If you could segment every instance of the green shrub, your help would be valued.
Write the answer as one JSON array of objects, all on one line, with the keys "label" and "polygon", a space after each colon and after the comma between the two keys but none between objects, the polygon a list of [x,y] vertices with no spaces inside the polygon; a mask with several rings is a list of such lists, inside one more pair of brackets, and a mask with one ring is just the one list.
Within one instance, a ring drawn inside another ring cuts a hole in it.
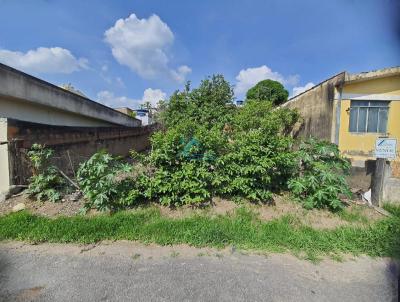
[{"label": "green shrub", "polygon": [[291,149],[293,140],[287,134],[298,118],[297,112],[291,110],[274,108],[272,102],[249,100],[242,109],[232,106],[233,96],[232,89],[222,76],[214,76],[201,82],[200,86],[193,90],[187,85],[184,91],[174,93],[161,116],[167,129],[154,134],[152,138],[152,148],[146,162],[154,169],[154,174],[149,177],[149,187],[145,195],[166,205],[198,204],[205,202],[215,195],[245,198],[254,201],[269,201],[273,191],[278,191],[285,187],[288,179],[292,175],[295,163],[294,155]]},{"label": "green shrub", "polygon": [[274,193],[290,188],[294,195],[308,208],[316,208],[327,207],[333,210],[343,207],[340,198],[342,194],[348,195],[349,191],[342,174],[348,170],[349,166],[347,161],[341,157],[336,146],[324,142],[310,141],[303,143],[297,151],[293,148],[295,141],[290,135],[293,125],[299,120],[299,114],[293,110],[275,107],[276,102],[263,100],[248,100],[242,108],[232,106],[233,96],[232,88],[222,76],[217,75],[203,80],[198,88],[192,89],[187,84],[184,91],[177,91],[163,107],[158,117],[165,127],[162,131],[155,132],[151,139],[151,152],[145,155],[132,151],[131,155],[136,163],[130,166],[104,152],[99,152],[81,166],[78,172],[78,181],[88,201],[87,207],[94,207],[101,210],[112,209],[134,205],[143,200],[152,200],[168,206],[195,205],[209,201],[213,196],[220,195],[236,198],[242,198],[257,202],[268,202]]},{"label": "green shrub", "polygon": [[345,179],[344,174],[348,173],[350,166],[348,160],[342,157],[336,145],[327,142],[314,140],[311,139],[301,144],[297,153],[298,163],[298,174],[289,181],[289,188],[297,199],[302,202],[305,208],[328,208],[332,210],[338,210],[344,207],[340,199],[341,194],[350,198],[351,193]]},{"label": "green shrub", "polygon": [[60,200],[62,196],[62,192],[68,187],[64,180],[60,175],[56,167],[50,163],[51,160],[54,154],[54,151],[39,144],[33,144],[31,148],[28,152],[28,157],[31,163],[33,175],[29,179],[29,185],[27,191],[28,195],[35,198],[39,201],[44,201],[48,200],[54,202]]},{"label": "green shrub", "polygon": [[121,201],[123,197],[127,196],[132,187],[132,180],[129,176],[129,173],[133,170],[131,166],[112,156],[103,150],[96,153],[88,160],[80,165],[77,174],[77,179],[80,187],[84,195],[87,199],[87,203],[85,205],[85,209],[94,208],[101,211],[110,210],[115,210],[119,208],[123,205],[130,205],[130,202],[125,199]]},{"label": "green shrub", "polygon": [[[227,101],[231,96],[225,82],[218,78],[217,84],[206,81],[197,89],[176,94],[166,111],[164,117],[168,126],[165,131],[154,134],[152,138],[152,150],[149,156],[149,162],[155,170],[151,183],[151,196],[166,205],[195,204],[204,202],[216,195],[224,195],[232,197],[241,197],[254,201],[269,201],[273,191],[282,190],[294,170],[295,158],[291,148],[293,139],[286,135],[298,118],[298,114],[294,111],[286,109],[275,109],[270,101],[248,101],[243,108],[233,110],[227,105]],[[209,109],[209,101],[213,104],[214,111]],[[221,114],[219,120],[215,115],[215,111]],[[213,123],[201,123],[199,121],[213,121]]]},{"label": "green shrub", "polygon": [[212,184],[213,178],[213,163],[215,159],[215,152],[208,146],[208,142],[213,139],[210,136],[206,141],[198,130],[196,136],[187,139],[178,128],[172,128],[164,132],[160,132],[153,135],[152,140],[152,150],[147,159],[149,165],[153,168],[154,172],[149,178],[149,186],[146,192],[146,196],[152,199],[158,200],[164,205],[198,204],[209,200],[212,196],[213,188]]},{"label": "green shrub", "polygon": [[216,170],[219,176],[216,182],[219,186],[219,193],[235,197],[243,197],[252,201],[263,202],[270,200],[274,191],[279,191],[285,188],[287,180],[292,174],[295,167],[295,157],[292,151],[292,138],[286,135],[287,129],[292,127],[299,117],[295,111],[284,109],[273,109],[272,102],[263,101],[247,101],[234,117],[231,133],[229,137],[230,142],[223,154],[218,158]]}]

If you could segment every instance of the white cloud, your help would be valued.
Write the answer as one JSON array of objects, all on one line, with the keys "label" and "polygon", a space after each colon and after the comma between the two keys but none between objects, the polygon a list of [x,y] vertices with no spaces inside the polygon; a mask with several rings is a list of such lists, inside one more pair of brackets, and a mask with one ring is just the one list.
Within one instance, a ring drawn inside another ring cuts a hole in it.
[{"label": "white cloud", "polygon": [[129,107],[131,108],[136,106],[136,100],[128,98],[124,96],[117,97],[111,92],[107,90],[103,90],[105,91],[100,91],[97,95],[97,101],[107,106],[116,108],[119,107]]},{"label": "white cloud", "polygon": [[159,89],[157,89],[147,88],[144,92],[141,102],[141,103],[150,102],[153,108],[157,107],[157,103],[161,100],[165,100],[167,96],[166,93]]},{"label": "white cloud", "polygon": [[79,70],[88,68],[88,60],[84,58],[77,58],[68,50],[63,48],[57,47],[48,48],[44,47],[40,47],[34,50],[30,50],[25,53],[17,51],[12,51],[4,49],[0,49],[0,61],[5,64],[24,71],[26,72],[41,73],[61,73],[68,74]]},{"label": "white cloud", "polygon": [[174,41],[174,35],[166,23],[163,22],[157,15],[153,15],[148,18],[139,19],[135,14],[131,14],[128,18],[117,20],[114,26],[108,29],[105,33],[105,41],[111,46],[113,57],[122,65],[126,65],[144,79],[155,79],[162,75],[166,75],[178,82],[183,82],[191,70],[187,65],[180,66],[176,69],[170,68],[169,63],[170,58],[167,51]]},{"label": "white cloud", "polygon": [[296,95],[300,94],[305,91],[315,86],[315,84],[311,82],[308,82],[305,86],[301,86],[295,87],[293,89],[292,97],[296,96]]},{"label": "white cloud", "polygon": [[285,78],[283,75],[278,72],[272,71],[272,69],[265,65],[260,66],[252,68],[242,69],[236,77],[237,82],[235,86],[235,94],[240,95],[246,93],[248,89],[252,87],[262,80],[269,79],[280,82],[284,85],[296,85],[299,80],[299,75],[291,75]]},{"label": "white cloud", "polygon": [[115,96],[112,92],[105,90],[101,91],[97,94],[97,98],[99,102],[107,106],[115,108],[122,107],[128,107],[132,109],[136,109],[142,104],[146,102],[151,102],[152,107],[156,107],[157,103],[161,100],[165,100],[167,96],[166,93],[159,89],[147,88],[144,92],[142,99],[134,99],[123,96]]},{"label": "white cloud", "polygon": [[295,85],[299,84],[300,78],[300,76],[298,75],[290,75],[283,81],[285,82],[281,84],[286,84],[291,86],[295,86]]},{"label": "white cloud", "polygon": [[186,65],[181,65],[183,66],[178,67],[177,71],[173,70],[170,71],[173,78],[176,82],[181,83],[185,81],[187,75],[191,73],[191,68]]}]

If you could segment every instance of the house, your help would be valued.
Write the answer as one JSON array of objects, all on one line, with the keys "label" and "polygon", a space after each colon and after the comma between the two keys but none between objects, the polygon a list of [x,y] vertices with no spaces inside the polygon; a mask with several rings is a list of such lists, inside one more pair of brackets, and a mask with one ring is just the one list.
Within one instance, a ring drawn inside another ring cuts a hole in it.
[{"label": "house", "polygon": [[153,114],[152,110],[156,110],[156,108],[150,109],[145,108],[139,109],[133,109],[126,107],[122,107],[120,108],[116,108],[114,109],[125,114],[129,116],[135,116],[136,119],[140,120],[143,126],[154,124]]},{"label": "house", "polygon": [[151,110],[144,108],[142,109],[138,109],[134,110],[136,113],[136,118],[140,119],[141,120],[143,125],[150,125],[154,123],[153,115],[152,110]]},{"label": "house", "polygon": [[236,100],[235,105],[238,107],[243,107],[244,103],[244,100]]},{"label": "house", "polygon": [[91,100],[81,94],[54,85],[3,64],[0,64],[0,195],[13,185],[25,185],[30,175],[29,163],[26,158],[26,154],[33,143],[39,143],[50,147],[55,150],[59,166],[67,173],[76,168],[82,160],[87,158],[100,149],[106,149],[112,154],[126,156],[132,148],[138,151],[146,149],[149,145],[149,137],[153,129],[149,127],[142,127],[141,121],[111,108]]},{"label": "house", "polygon": [[29,75],[0,63],[0,117],[9,118],[31,122],[52,125],[91,127],[106,126],[119,126],[136,127],[141,125],[139,120],[131,118],[111,108],[91,100],[87,98]]},{"label": "house", "polygon": [[[376,159],[375,154],[375,146],[377,138],[393,138],[400,142],[400,67],[394,67],[354,74],[342,72],[316,85],[310,89],[288,100],[282,107],[296,108],[304,118],[303,123],[297,134],[304,137],[315,137],[327,140],[338,145],[339,149],[346,157],[350,159],[354,170],[368,175]],[[397,146],[396,157],[390,160],[390,173],[388,182],[393,184],[387,191],[385,199],[400,200],[400,146]]]}]

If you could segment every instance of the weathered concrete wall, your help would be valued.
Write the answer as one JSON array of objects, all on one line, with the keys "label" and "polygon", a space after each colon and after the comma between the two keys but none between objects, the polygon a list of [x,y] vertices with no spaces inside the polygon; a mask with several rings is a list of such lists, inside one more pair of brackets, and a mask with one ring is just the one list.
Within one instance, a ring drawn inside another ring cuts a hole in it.
[{"label": "weathered concrete wall", "polygon": [[383,202],[390,203],[394,203],[400,205],[400,176],[397,171],[399,163],[398,161],[390,161],[389,166],[389,168],[387,172],[387,176],[384,180],[383,190],[382,194],[382,198]]},{"label": "weathered concrete wall", "polygon": [[91,127],[108,127],[116,125],[101,120],[95,119],[65,111],[60,110],[50,107],[36,104],[15,99],[5,98],[0,96],[0,117],[17,119],[29,122],[53,125]]},{"label": "weathered concrete wall", "polygon": [[[0,96],[5,99],[18,99],[39,106],[39,105],[75,114],[92,119],[96,119],[110,124],[131,127],[140,126],[140,121],[130,117],[113,109],[71,92],[19,71],[3,64],[0,64]],[[13,116],[8,116],[0,115],[4,117],[17,118]],[[47,121],[40,121],[43,123],[47,123]]]},{"label": "weathered concrete wall", "polygon": [[332,131],[334,114],[334,102],[335,86],[340,85],[343,81],[346,73],[341,73],[319,84],[297,96],[294,97],[280,107],[283,107],[297,109],[303,118],[303,122],[298,134],[299,136],[306,137],[313,137],[330,141],[332,140]]},{"label": "weathered concrete wall", "polygon": [[34,143],[45,145],[55,150],[55,162],[58,167],[68,174],[72,175],[77,168],[79,163],[87,159],[96,152],[103,149],[114,155],[127,156],[130,150],[142,151],[148,149],[150,145],[149,137],[155,130],[157,126],[137,127],[133,128],[129,127],[74,127],[52,126],[25,122],[8,119],[8,127],[9,155],[11,184],[26,184],[28,178],[31,174],[29,162],[27,158],[27,152]]},{"label": "weathered concrete wall", "polygon": [[350,173],[346,180],[347,180],[347,182],[351,188],[355,188],[363,190],[364,192],[369,190],[371,186],[372,181],[372,177],[374,173],[375,169],[375,164],[376,166],[375,160],[370,160],[365,162],[365,166],[361,167],[352,166],[350,170]]},{"label": "weathered concrete wall", "polygon": [[7,119],[0,118],[0,194],[5,191],[8,190],[9,186],[9,175],[8,156],[7,135]]},{"label": "weathered concrete wall", "polygon": [[391,177],[390,177],[386,179],[385,184],[383,190],[383,201],[387,203],[391,203],[395,204],[400,205],[400,179]]}]

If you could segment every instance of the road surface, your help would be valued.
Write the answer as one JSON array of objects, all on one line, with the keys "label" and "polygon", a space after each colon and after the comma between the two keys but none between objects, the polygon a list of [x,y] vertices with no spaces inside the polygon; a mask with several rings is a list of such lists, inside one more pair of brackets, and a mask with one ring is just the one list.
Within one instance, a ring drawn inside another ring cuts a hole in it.
[{"label": "road surface", "polygon": [[227,249],[222,251],[207,249],[196,249],[184,246],[172,247],[161,247],[140,245],[136,243],[122,242],[107,243],[96,246],[87,246],[52,244],[31,245],[15,242],[2,243],[0,245],[0,301],[165,301],[335,301],[398,301],[398,268],[390,259],[372,259],[365,256],[340,262],[325,260],[317,265],[285,254],[261,255],[240,253],[234,249]]}]

